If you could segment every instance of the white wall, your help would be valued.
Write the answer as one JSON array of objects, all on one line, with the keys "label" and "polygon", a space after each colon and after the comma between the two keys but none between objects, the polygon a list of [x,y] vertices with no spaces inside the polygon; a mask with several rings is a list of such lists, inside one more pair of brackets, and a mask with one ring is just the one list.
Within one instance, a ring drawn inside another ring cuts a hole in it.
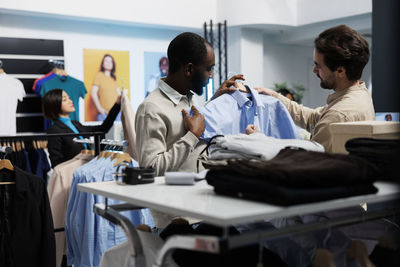
[{"label": "white wall", "polygon": [[217,21],[227,20],[230,26],[237,26],[260,25],[260,24],[267,25],[267,24],[274,25],[288,25],[292,26],[296,25],[297,19],[297,0],[249,0],[245,1],[241,0],[217,0],[217,11],[216,15]]},{"label": "white wall", "polygon": [[232,72],[234,74],[243,73],[246,79],[246,83],[250,85],[263,85],[263,57],[264,53],[263,44],[263,33],[261,30],[253,29],[245,29],[237,27],[229,29],[228,36],[228,72]]},{"label": "white wall", "polygon": [[319,88],[319,81],[312,72],[313,64],[313,46],[289,45],[278,43],[274,37],[265,35],[264,40],[264,86],[272,88],[275,83],[287,82],[288,87],[292,87],[292,83],[298,83],[303,85],[309,90],[304,93],[302,102],[305,106],[314,107],[320,106],[325,104],[325,101],[328,91]]},{"label": "white wall", "polygon": [[297,12],[298,16],[297,25],[302,25],[324,21],[334,20],[363,14],[372,13],[372,0],[297,0]]},{"label": "white wall", "polygon": [[312,23],[317,23],[322,21],[326,21],[367,14],[372,12],[372,0],[280,0],[249,0],[245,1],[239,0],[217,0],[217,10],[216,17],[218,21],[227,20],[231,26],[252,26],[260,28],[273,30],[280,26],[287,26],[291,27],[296,26],[301,26]]},{"label": "white wall", "polygon": [[7,11],[17,11],[26,13],[37,14],[41,16],[62,16],[67,18],[84,19],[91,21],[100,21],[109,23],[149,25],[163,27],[172,27],[200,29],[206,20],[215,19],[216,15],[216,0],[189,1],[179,0],[147,0],[143,1],[135,0],[72,0],[64,1],[42,0],[38,1],[24,0],[0,0],[0,10]]},{"label": "white wall", "polygon": [[0,0],[0,10],[4,11],[21,12],[35,14],[42,16],[63,16],[67,18],[84,19],[92,21],[101,21],[109,23],[148,25],[160,27],[183,27],[195,29],[201,29],[203,22],[211,19],[218,22],[225,20],[229,21],[229,26],[240,26],[259,25],[263,28],[273,28],[279,25],[296,26],[364,14],[372,12],[372,0],[264,0],[204,0],[200,1],[176,0],[149,0],[145,1],[133,0],[72,0],[61,2],[50,0],[33,1],[29,0]]},{"label": "white wall", "polygon": [[65,68],[69,75],[83,81],[83,48],[119,50],[129,51],[130,55],[130,78],[131,100],[133,107],[135,110],[144,98],[144,51],[161,52],[166,52],[169,42],[182,31],[147,29],[134,27],[120,26],[87,22],[82,22],[64,19],[42,18],[34,16],[7,15],[0,13],[0,36],[6,37],[57,39],[64,41]]}]

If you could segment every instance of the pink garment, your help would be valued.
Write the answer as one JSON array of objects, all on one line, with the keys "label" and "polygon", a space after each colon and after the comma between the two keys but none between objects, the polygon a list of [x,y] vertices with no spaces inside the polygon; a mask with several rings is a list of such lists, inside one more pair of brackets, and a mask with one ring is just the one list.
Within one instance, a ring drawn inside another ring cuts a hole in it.
[{"label": "pink garment", "polygon": [[[73,178],[74,171],[79,167],[85,164],[93,158],[93,156],[89,154],[82,154],[80,153],[70,160],[60,164],[55,167],[47,188],[48,192],[50,205],[52,213],[54,228],[56,229],[65,227],[65,222],[66,212],[70,189]],[[63,254],[65,254],[66,248],[66,242],[65,231],[55,232],[56,250],[56,266],[61,266]]]},{"label": "pink garment", "polygon": [[122,93],[121,102],[121,121],[123,126],[124,136],[125,138],[128,142],[128,153],[133,159],[137,161],[138,160],[136,152],[136,141],[135,120],[135,114],[132,109],[129,98],[127,97],[126,92]]}]

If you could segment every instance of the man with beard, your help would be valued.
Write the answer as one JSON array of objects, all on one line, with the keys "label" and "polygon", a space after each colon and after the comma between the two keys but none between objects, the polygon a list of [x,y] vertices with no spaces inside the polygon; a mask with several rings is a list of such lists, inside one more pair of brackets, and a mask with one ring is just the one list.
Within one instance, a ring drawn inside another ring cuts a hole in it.
[{"label": "man with beard", "polygon": [[[197,111],[196,106],[202,105],[202,100],[198,97],[203,93],[203,89],[213,74],[213,67],[215,63],[214,52],[210,44],[197,34],[186,32],[174,38],[169,45],[168,50],[169,71],[167,77],[159,80],[158,88],[151,92],[138,108],[135,119],[136,141],[136,149],[139,165],[143,167],[151,167],[155,169],[157,176],[162,176],[167,171],[179,171],[196,172],[204,169],[201,164],[197,167],[197,158],[205,147],[207,142],[199,139],[205,128],[204,116]],[[164,228],[175,216],[151,210],[157,228]],[[243,75],[236,75],[224,82],[215,94],[214,98],[224,93],[236,90],[230,86],[234,85],[236,79],[244,80]],[[189,108],[194,112],[192,118],[188,113]]]},{"label": "man with beard", "polygon": [[[168,52],[169,71],[167,77],[159,81],[158,88],[149,94],[149,95],[139,107],[137,111],[135,124],[138,161],[141,167],[151,167],[155,169],[158,176],[163,175],[167,171],[182,171],[197,172],[197,159],[200,153],[206,145],[205,141],[198,140],[205,128],[204,117],[197,111],[196,106],[203,104],[199,97],[203,92],[203,87],[206,86],[213,73],[213,67],[215,63],[214,52],[210,44],[197,34],[186,32],[174,38],[169,45]],[[236,75],[224,82],[216,93],[214,98],[224,93],[236,90],[231,88],[237,78],[243,80],[243,75]],[[192,117],[185,111],[191,108],[194,113]],[[201,165],[199,170],[203,170]]]},{"label": "man with beard", "polygon": [[[314,66],[313,71],[321,81],[320,86],[325,89],[333,89],[335,92],[328,96],[326,105],[315,109],[308,108],[298,104],[270,89],[264,88],[255,88],[261,93],[270,95],[279,99],[288,109],[293,119],[297,125],[306,129],[312,133],[312,139],[323,145],[328,152],[332,152],[332,137],[329,128],[330,123],[355,121],[374,120],[375,114],[372,99],[366,87],[364,82],[359,81],[363,70],[369,59],[369,49],[367,41],[357,32],[345,25],[341,25],[326,30],[319,35],[314,41],[315,46],[314,53]],[[254,127],[249,126],[246,132],[249,133],[254,132]]]}]

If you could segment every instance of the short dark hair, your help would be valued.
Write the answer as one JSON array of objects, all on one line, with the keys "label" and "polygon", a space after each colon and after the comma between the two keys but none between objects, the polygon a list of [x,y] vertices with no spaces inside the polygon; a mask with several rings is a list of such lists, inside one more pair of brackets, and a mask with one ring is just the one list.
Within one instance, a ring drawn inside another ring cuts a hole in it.
[{"label": "short dark hair", "polygon": [[319,35],[314,41],[316,51],[324,56],[324,62],[331,71],[335,71],[340,66],[345,67],[347,78],[352,81],[360,79],[363,70],[366,64],[368,63],[370,55],[368,42],[358,33],[356,31],[345,25],[341,25],[326,30]]},{"label": "short dark hair", "polygon": [[63,90],[61,89],[54,89],[49,91],[43,96],[42,101],[42,110],[45,117],[53,120],[58,118],[61,113],[62,98],[62,94]]},{"label": "short dark hair", "polygon": [[293,98],[294,100],[294,96],[293,93],[289,90],[285,88],[282,88],[277,91],[277,92],[281,94],[282,95],[287,96],[285,95],[290,94]]},{"label": "short dark hair", "polygon": [[195,65],[200,64],[204,61],[207,55],[207,51],[206,44],[208,44],[206,40],[200,36],[194,33],[190,32],[185,32],[175,37],[169,44],[168,51],[169,73],[174,73],[178,71],[184,64],[191,63]]}]

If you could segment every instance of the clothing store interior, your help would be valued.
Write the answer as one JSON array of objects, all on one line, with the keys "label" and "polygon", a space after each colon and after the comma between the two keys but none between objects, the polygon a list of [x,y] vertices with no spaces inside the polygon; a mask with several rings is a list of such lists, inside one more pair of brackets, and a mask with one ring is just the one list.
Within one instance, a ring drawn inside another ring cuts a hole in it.
[{"label": "clothing store interior", "polygon": [[400,148],[400,95],[396,85],[399,66],[400,0],[281,0],[127,1],[52,1],[0,0],[0,267],[43,267],[214,266],[363,267],[400,266],[400,176],[396,170]]}]

